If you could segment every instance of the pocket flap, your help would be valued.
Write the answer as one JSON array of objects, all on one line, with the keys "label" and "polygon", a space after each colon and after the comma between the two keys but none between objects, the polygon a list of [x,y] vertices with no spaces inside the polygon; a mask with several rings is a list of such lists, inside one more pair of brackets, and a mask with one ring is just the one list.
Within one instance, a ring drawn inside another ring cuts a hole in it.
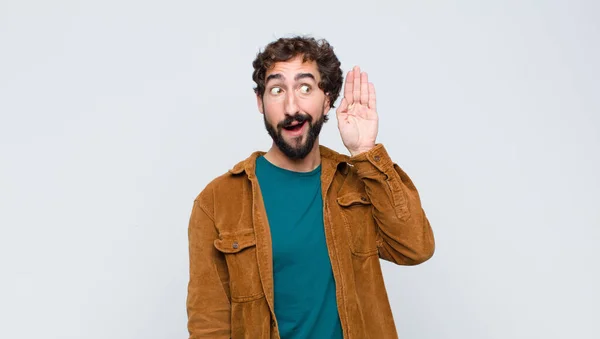
[{"label": "pocket flap", "polygon": [[220,234],[218,239],[215,240],[214,243],[215,248],[221,252],[226,253],[236,253],[246,248],[251,247],[256,245],[256,240],[255,235],[253,229],[248,229],[233,233],[228,233]]},{"label": "pocket flap", "polygon": [[345,207],[358,204],[367,205],[371,204],[371,202],[367,194],[362,194],[358,192],[351,192],[353,193],[348,193],[341,196],[337,198],[338,205],[345,206]]}]

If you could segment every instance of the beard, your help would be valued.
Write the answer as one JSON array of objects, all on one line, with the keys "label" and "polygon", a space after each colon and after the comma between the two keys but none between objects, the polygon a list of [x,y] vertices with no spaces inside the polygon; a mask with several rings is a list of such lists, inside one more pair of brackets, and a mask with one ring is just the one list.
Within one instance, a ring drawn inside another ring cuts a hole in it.
[{"label": "beard", "polygon": [[[263,114],[265,126],[267,131],[280,151],[289,158],[293,160],[297,160],[304,159],[310,152],[313,148],[316,141],[319,135],[323,125],[326,120],[326,116],[323,111],[320,118],[313,123],[313,117],[307,114],[296,113],[294,116],[286,115],[285,119],[274,126],[267,120],[267,113]],[[304,134],[293,138],[290,143],[284,140],[283,133],[282,134],[283,129],[290,126],[295,122],[308,124],[308,133],[306,133],[306,139],[303,143]]]}]

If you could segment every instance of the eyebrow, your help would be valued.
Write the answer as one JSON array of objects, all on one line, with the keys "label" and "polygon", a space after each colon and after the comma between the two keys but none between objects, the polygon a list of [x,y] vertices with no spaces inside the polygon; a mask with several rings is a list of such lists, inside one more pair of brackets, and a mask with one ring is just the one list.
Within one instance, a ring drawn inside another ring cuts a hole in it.
[{"label": "eyebrow", "polygon": [[295,76],[295,81],[297,81],[304,78],[309,78],[316,81],[316,80],[313,74],[309,73],[300,73]]},{"label": "eyebrow", "polygon": [[[297,81],[304,78],[309,78],[315,81],[317,81],[316,80],[313,74],[309,73],[298,73],[294,78],[295,81]],[[278,73],[268,75],[265,81],[265,84],[269,82],[271,80],[279,79],[281,80],[285,78],[282,74]]]}]

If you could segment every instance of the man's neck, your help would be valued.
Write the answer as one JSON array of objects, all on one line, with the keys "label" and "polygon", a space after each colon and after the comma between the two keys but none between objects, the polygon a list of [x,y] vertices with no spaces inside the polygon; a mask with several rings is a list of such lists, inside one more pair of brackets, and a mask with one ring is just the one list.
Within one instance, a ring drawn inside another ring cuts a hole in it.
[{"label": "man's neck", "polygon": [[291,159],[281,152],[281,150],[274,144],[264,156],[269,162],[278,167],[292,171],[299,172],[309,172],[317,168],[320,164],[321,160],[318,142],[316,142],[310,153],[303,159]]}]

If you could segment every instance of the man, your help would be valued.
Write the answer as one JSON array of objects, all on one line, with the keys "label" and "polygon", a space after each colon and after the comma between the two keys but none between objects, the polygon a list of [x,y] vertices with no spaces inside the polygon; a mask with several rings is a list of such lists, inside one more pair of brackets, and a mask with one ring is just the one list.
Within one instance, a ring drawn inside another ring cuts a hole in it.
[{"label": "man", "polygon": [[257,151],[208,184],[195,200],[189,225],[190,275],[187,303],[189,338],[280,338],[289,339],[312,338],[398,338],[383,280],[379,258],[401,265],[416,265],[429,259],[434,253],[434,237],[420,202],[417,190],[407,175],[391,160],[382,144],[376,143],[378,124],[375,89],[367,74],[355,66],[346,76],[343,98],[336,112],[339,132],[350,156],[340,154],[319,144],[319,134],[342,88],[343,76],[338,59],[327,41],[304,37],[282,38],[267,45],[253,63],[258,107],[273,143],[268,152]]}]

